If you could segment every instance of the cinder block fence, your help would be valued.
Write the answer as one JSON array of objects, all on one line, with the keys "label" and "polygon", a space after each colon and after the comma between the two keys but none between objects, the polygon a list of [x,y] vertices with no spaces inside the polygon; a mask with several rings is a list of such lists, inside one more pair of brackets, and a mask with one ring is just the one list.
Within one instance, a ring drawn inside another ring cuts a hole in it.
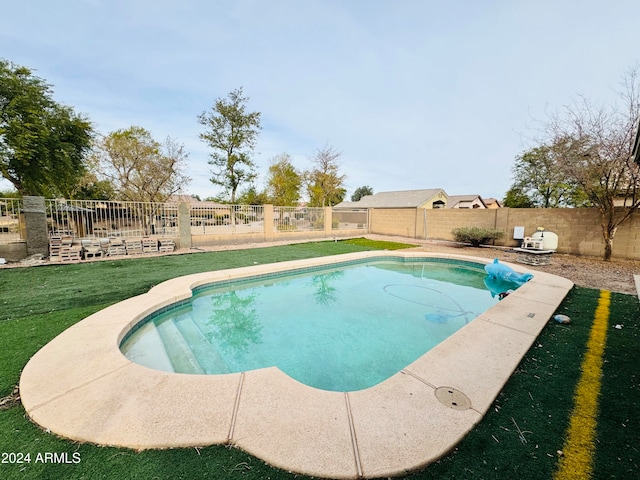
[{"label": "cinder block fence", "polygon": [[[519,246],[520,241],[513,238],[515,227],[522,226],[525,230],[525,235],[531,236],[539,226],[558,235],[558,252],[589,256],[603,256],[604,250],[600,213],[596,208],[524,209],[503,208],[495,209],[425,209],[407,208],[405,209],[371,209],[369,213],[371,233],[403,236],[411,238],[443,240],[453,240],[452,229],[459,227],[474,227],[496,229],[504,232],[505,236],[494,244],[504,246]],[[613,243],[612,258],[640,259],[640,211],[634,211],[630,218],[618,228]]]}]

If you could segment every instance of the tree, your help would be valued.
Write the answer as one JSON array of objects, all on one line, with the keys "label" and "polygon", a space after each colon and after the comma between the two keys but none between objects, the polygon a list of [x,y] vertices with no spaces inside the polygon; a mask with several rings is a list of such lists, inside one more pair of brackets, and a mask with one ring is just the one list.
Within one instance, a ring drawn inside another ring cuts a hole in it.
[{"label": "tree", "polygon": [[183,171],[188,156],[183,146],[169,138],[162,144],[152,138],[150,132],[140,126],[133,126],[127,129],[122,129],[112,132],[97,142],[94,153],[99,172],[114,185],[116,199],[141,202],[164,202],[170,196],[180,191],[190,180]]},{"label": "tree", "polygon": [[347,176],[339,174],[339,165],[338,160],[342,153],[327,144],[321,149],[316,151],[313,160],[314,167],[304,175],[311,206],[331,206],[343,201],[346,194],[346,190],[343,185]]},{"label": "tree", "polygon": [[236,202],[241,205],[263,205],[269,203],[268,199],[268,195],[266,191],[258,191],[254,185],[252,185],[241,192],[240,196],[237,198]]},{"label": "tree", "polygon": [[269,170],[267,182],[267,190],[271,203],[280,206],[290,206],[297,205],[300,197],[300,191],[302,184],[302,176],[292,164],[291,158],[288,154],[284,153],[273,158]]},{"label": "tree", "polygon": [[226,192],[230,194],[231,203],[235,203],[237,189],[244,183],[251,183],[256,177],[254,162],[250,159],[250,154],[255,147],[260,126],[260,112],[246,112],[247,97],[243,97],[243,90],[240,88],[230,92],[227,99],[218,98],[210,112],[204,112],[198,116],[199,123],[205,127],[206,131],[198,136],[213,149],[209,163],[213,168],[211,182],[224,188]]},{"label": "tree", "polygon": [[85,158],[90,149],[93,132],[90,122],[85,118],[75,113],[72,108],[57,103],[53,100],[51,87],[40,78],[33,75],[30,69],[0,59],[0,174],[14,185],[17,191],[23,195],[67,196],[85,170]]},{"label": "tree", "polygon": [[[600,212],[603,238],[605,243],[604,260],[611,260],[613,241],[618,227],[630,217],[640,206],[640,166],[632,160],[636,126],[640,117],[640,81],[637,68],[628,72],[623,78],[623,90],[617,93],[623,105],[606,106],[592,103],[585,98],[581,98],[549,118],[546,128],[554,154],[562,166],[564,174],[569,180],[578,184],[584,191],[588,199]],[[624,200],[624,206],[616,209],[615,200]]]},{"label": "tree", "polygon": [[110,180],[103,178],[99,178],[99,174],[100,168],[97,157],[94,153],[89,155],[85,163],[86,167],[84,172],[66,198],[85,200],[109,200],[116,197],[114,187]]},{"label": "tree", "polygon": [[516,192],[527,197],[534,207],[553,208],[584,205],[585,199],[584,193],[578,184],[565,176],[564,168],[554,154],[554,150],[546,145],[533,148],[518,156],[512,170],[514,177],[512,188]]},{"label": "tree", "polygon": [[351,201],[356,202],[358,201],[363,197],[367,195],[373,195],[373,190],[370,186],[366,185],[367,186],[358,187],[354,192],[351,197]]},{"label": "tree", "polygon": [[517,186],[512,186],[507,192],[503,200],[504,207],[515,208],[531,208],[535,207],[534,201]]},{"label": "tree", "polygon": [[74,190],[70,195],[69,198],[75,199],[94,200],[109,200],[115,198],[116,195],[112,184],[109,180],[103,179],[99,179],[95,173],[87,171],[79,181]]}]

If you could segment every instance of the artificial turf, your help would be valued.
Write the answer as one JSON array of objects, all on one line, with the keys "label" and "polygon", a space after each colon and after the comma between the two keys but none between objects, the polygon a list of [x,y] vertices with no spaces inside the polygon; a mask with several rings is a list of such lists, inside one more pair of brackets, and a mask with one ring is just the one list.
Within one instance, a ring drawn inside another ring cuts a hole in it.
[{"label": "artificial turf", "polygon": [[[571,325],[563,325],[550,321],[482,421],[449,455],[420,471],[406,475],[406,479],[548,479],[554,475],[573,403],[573,396],[599,293],[594,289],[574,288],[557,311],[569,315],[573,321]],[[355,241],[321,242],[245,250],[105,261],[81,264],[0,270],[0,397],[9,395],[19,379],[20,371],[35,352],[67,327],[105,306],[148,290],[151,286],[176,276],[210,270],[383,248],[402,248],[408,245]],[[237,449],[226,446],[137,452],[130,450],[70,442],[43,431],[28,420],[21,404],[0,411],[0,453],[30,453],[31,461],[26,463],[0,462],[0,478],[139,479],[219,478],[230,479],[287,479],[304,477],[276,469]],[[636,438],[640,425],[640,376],[638,370],[640,343],[640,326],[637,297],[613,293],[612,299],[597,431],[597,445],[594,468],[594,479],[632,478],[640,467],[640,453]],[[47,452],[60,454],[55,463],[35,460]],[[59,463],[63,457],[70,463]]]}]

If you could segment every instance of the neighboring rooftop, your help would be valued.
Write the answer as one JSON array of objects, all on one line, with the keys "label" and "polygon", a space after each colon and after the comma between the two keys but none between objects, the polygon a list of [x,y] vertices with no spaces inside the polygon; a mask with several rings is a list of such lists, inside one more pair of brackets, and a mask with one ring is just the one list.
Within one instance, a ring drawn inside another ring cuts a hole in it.
[{"label": "neighboring rooftop", "polygon": [[193,207],[201,208],[222,207],[228,207],[228,205],[222,204],[218,202],[208,201],[203,201],[195,197],[188,195],[178,195],[176,194],[171,196],[167,200],[167,202],[172,203],[186,203]]},{"label": "neighboring rooftop", "polygon": [[357,202],[342,202],[333,208],[412,208],[425,207],[426,204],[440,200],[446,203],[448,197],[445,191],[439,188],[427,189],[385,192],[380,192],[373,195],[368,195],[363,197]]},{"label": "neighboring rooftop", "polygon": [[487,198],[483,199],[486,206],[491,209],[492,208],[502,208],[502,203],[497,199],[490,197],[491,198]]},{"label": "neighboring rooftop", "polygon": [[483,200],[480,196],[481,195],[473,194],[471,195],[451,195],[448,197],[447,208],[487,208],[487,206]]}]

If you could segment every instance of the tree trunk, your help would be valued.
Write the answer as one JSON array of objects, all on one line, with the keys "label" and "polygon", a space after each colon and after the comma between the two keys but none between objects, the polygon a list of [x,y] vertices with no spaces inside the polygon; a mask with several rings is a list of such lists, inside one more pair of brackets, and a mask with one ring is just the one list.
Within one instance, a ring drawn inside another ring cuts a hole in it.
[{"label": "tree trunk", "polygon": [[605,239],[604,260],[606,261],[610,261],[611,259],[612,249],[613,239],[611,238],[607,238]]},{"label": "tree trunk", "polygon": [[610,219],[603,218],[602,226],[603,230],[604,250],[604,255],[603,259],[606,261],[610,261],[612,253],[612,249],[613,241],[617,228]]}]

